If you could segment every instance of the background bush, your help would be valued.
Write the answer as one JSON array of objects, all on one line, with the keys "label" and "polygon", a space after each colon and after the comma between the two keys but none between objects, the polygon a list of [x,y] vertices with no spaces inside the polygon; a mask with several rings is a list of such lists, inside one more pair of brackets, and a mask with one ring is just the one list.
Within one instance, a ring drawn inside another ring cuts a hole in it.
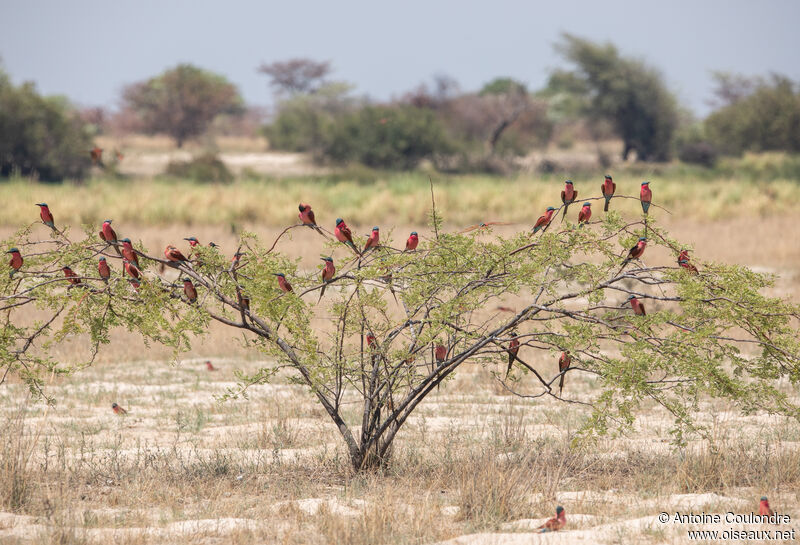
[{"label": "background bush", "polygon": [[166,175],[193,180],[199,182],[208,182],[227,183],[233,181],[234,176],[222,161],[214,153],[205,153],[189,161],[171,161],[167,166],[165,170]]}]

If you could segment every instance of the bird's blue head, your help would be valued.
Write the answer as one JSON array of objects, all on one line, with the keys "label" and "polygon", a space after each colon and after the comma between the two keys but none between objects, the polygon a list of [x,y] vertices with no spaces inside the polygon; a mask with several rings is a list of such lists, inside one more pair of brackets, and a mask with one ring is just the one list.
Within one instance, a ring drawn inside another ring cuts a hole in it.
[{"label": "bird's blue head", "polygon": [[585,207],[591,207],[591,203],[589,202],[584,202],[583,205]]},{"label": "bird's blue head", "polygon": [[760,499],[760,501],[768,501],[768,498],[766,496],[762,496]]},{"label": "bird's blue head", "polygon": [[564,508],[562,506],[557,506],[556,511],[556,513],[557,515],[564,511]]},{"label": "bird's blue head", "polygon": [[649,186],[650,181],[645,181],[641,183],[641,186]]},{"label": "bird's blue head", "polygon": [[409,234],[412,236],[418,236],[418,233],[415,231],[413,231]]},{"label": "bird's blue head", "polygon": [[330,256],[321,258],[322,260],[326,262],[331,262],[332,264],[333,260],[332,257],[328,257]]},{"label": "bird's blue head", "polygon": [[547,207],[546,211],[548,212],[556,210],[555,209],[555,208],[551,206],[549,207]]},{"label": "bird's blue head", "polygon": [[101,262],[106,262],[106,258],[104,257],[100,257],[99,260]]},{"label": "bird's blue head", "polygon": [[607,180],[611,180],[613,178],[609,175],[607,174],[603,177]]},{"label": "bird's blue head", "polygon": [[111,224],[113,220],[108,219],[104,221],[104,223]]},{"label": "bird's blue head", "polygon": [[337,227],[338,226],[345,221],[341,218],[337,218],[335,223]]},{"label": "bird's blue head", "polygon": [[48,207],[47,203],[36,203],[36,206],[45,207],[45,208]]},{"label": "bird's blue head", "polygon": [[17,253],[20,251],[15,247],[13,247],[6,252],[7,253]]},{"label": "bird's blue head", "polygon": [[191,283],[191,279],[188,277],[186,277],[181,280],[185,283]]},{"label": "bird's blue head", "polygon": [[376,227],[373,227],[372,231],[375,232],[379,232],[379,227],[375,226]]},{"label": "bird's blue head", "polygon": [[639,242],[647,241],[646,237],[639,237]]},{"label": "bird's blue head", "polygon": [[636,298],[635,295],[629,295],[627,299],[627,301],[630,301]]},{"label": "bird's blue head", "polygon": [[273,273],[278,277],[285,278],[285,274],[283,273]]},{"label": "bird's blue head", "polygon": [[130,243],[131,243],[131,240],[128,237],[120,239],[121,242]]},{"label": "bird's blue head", "polygon": [[198,240],[196,237],[192,236],[191,237],[187,237],[182,240],[184,240],[192,242],[198,242]]},{"label": "bird's blue head", "polygon": [[565,183],[567,185],[573,185],[573,182],[570,180],[566,180]]}]

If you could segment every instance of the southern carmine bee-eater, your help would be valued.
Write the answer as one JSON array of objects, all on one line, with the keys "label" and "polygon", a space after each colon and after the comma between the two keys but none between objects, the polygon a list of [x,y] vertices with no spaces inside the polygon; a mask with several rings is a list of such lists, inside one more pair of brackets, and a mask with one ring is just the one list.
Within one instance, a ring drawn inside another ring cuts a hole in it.
[{"label": "southern carmine bee-eater", "polygon": [[98,264],[98,271],[100,276],[106,284],[109,280],[111,272],[105,257],[100,257]]},{"label": "southern carmine bee-eater", "polygon": [[102,225],[101,238],[107,242],[113,244],[117,243],[117,236],[111,225],[112,220],[105,220]]},{"label": "southern carmine bee-eater", "polygon": [[692,275],[698,274],[698,269],[690,262],[688,250],[684,249],[679,253],[677,262],[680,267],[686,270]]},{"label": "southern carmine bee-eater", "polygon": [[613,181],[611,175],[606,175],[603,183],[601,186],[601,193],[605,199],[604,211],[608,213],[610,201],[614,194],[616,189],[616,185]]},{"label": "southern carmine bee-eater", "polygon": [[563,388],[565,379],[566,371],[571,365],[572,357],[566,352],[562,352],[559,358],[558,365],[559,363],[559,371],[561,374],[559,382],[559,395],[563,395]]},{"label": "southern carmine bee-eater", "polygon": [[545,214],[539,217],[536,222],[533,228],[533,234],[534,234],[548,226],[556,209],[553,207],[547,207]]},{"label": "southern carmine bee-eater", "polygon": [[566,514],[564,508],[561,506],[557,506],[556,511],[556,516],[546,521],[543,525],[538,528],[539,533],[552,532],[562,530],[566,525]]},{"label": "southern carmine bee-eater", "polygon": [[379,245],[380,239],[379,231],[379,227],[375,226],[372,231],[367,240],[364,246],[363,254],[366,254],[368,250],[375,248]]},{"label": "southern carmine bee-eater", "polygon": [[123,267],[129,276],[137,281],[141,279],[141,272],[139,268],[131,262],[124,258],[123,259]]},{"label": "southern carmine bee-eater", "polygon": [[302,223],[311,227],[320,233],[322,233],[321,229],[316,225],[315,217],[310,205],[301,203],[299,205],[299,212],[298,216]]},{"label": "southern carmine bee-eater", "polygon": [[350,229],[342,218],[337,218],[335,224],[334,235],[340,242],[344,243],[354,251],[358,256],[359,252],[354,243],[352,238],[352,234]]},{"label": "southern carmine bee-eater", "polygon": [[187,237],[182,240],[184,240],[189,242],[191,248],[193,248],[198,245],[200,244],[198,239],[196,237],[192,236],[191,237]]},{"label": "southern carmine bee-eater", "polygon": [[140,267],[138,259],[138,255],[134,251],[130,238],[124,238],[119,240],[122,242],[122,250],[121,250],[123,257],[132,263],[138,268]]},{"label": "southern carmine bee-eater", "polygon": [[54,231],[58,231],[57,230],[54,224],[54,220],[53,216],[46,203],[37,203],[36,205],[40,207],[40,217],[43,223],[49,227]]},{"label": "southern carmine bee-eater", "polygon": [[578,192],[574,188],[573,182],[570,180],[565,180],[565,189],[561,193],[561,200],[563,204],[564,208],[562,216],[562,222],[565,217],[567,212],[568,206],[576,200],[578,196]]},{"label": "southern carmine bee-eater", "polygon": [[623,262],[622,267],[620,271],[632,260],[640,258],[643,254],[645,250],[647,243],[647,239],[644,237],[640,237],[637,242],[629,251],[627,256]]},{"label": "southern carmine bee-eater", "polygon": [[417,248],[419,240],[417,231],[412,231],[406,242],[405,251],[413,251]]},{"label": "southern carmine bee-eater", "polygon": [[293,289],[290,283],[286,279],[284,273],[274,273],[277,278],[278,285],[281,290],[286,293],[293,292]]},{"label": "southern carmine bee-eater", "polygon": [[513,364],[517,357],[520,347],[520,343],[516,333],[514,333],[507,350],[508,356],[508,365],[507,370],[505,376],[507,379]]},{"label": "southern carmine bee-eater", "polygon": [[652,193],[649,184],[650,182],[646,181],[641,183],[640,195],[640,199],[642,208],[644,214],[647,215],[648,213],[652,198]]},{"label": "southern carmine bee-eater", "polygon": [[591,211],[591,202],[584,202],[581,209],[579,212],[578,217],[578,222],[581,227],[590,220],[592,212]]},{"label": "southern carmine bee-eater", "polygon": [[173,245],[167,245],[164,254],[167,259],[171,262],[183,263],[187,261],[186,257]]},{"label": "southern carmine bee-eater", "polygon": [[184,292],[189,302],[193,304],[197,301],[197,292],[195,287],[192,282],[191,278],[185,277],[183,280],[183,286]]},{"label": "southern carmine bee-eater", "polygon": [[68,280],[71,285],[81,285],[81,280],[73,270],[69,266],[65,266],[61,268],[66,279]]},{"label": "southern carmine bee-eater", "polygon": [[129,414],[127,413],[129,412],[120,406],[115,402],[116,403],[112,403],[112,408],[113,412],[117,415],[123,416]]},{"label": "southern carmine bee-eater", "polygon": [[759,515],[766,516],[773,516],[774,513],[769,504],[768,498],[765,496],[760,497],[759,511]]},{"label": "southern carmine bee-eater", "polygon": [[447,353],[447,348],[441,344],[437,344],[434,351],[434,355],[437,362],[441,363],[446,359]]},{"label": "southern carmine bee-eater", "polygon": [[325,257],[320,259],[325,262],[325,264],[321,272],[321,276],[323,284],[318,302],[320,301],[326,289],[327,285],[333,279],[336,270],[334,264],[332,257]]},{"label": "southern carmine bee-eater", "polygon": [[207,371],[212,371],[212,372],[217,370],[214,366],[211,361],[206,361],[205,363]]},{"label": "southern carmine bee-eater", "polygon": [[645,306],[638,299],[635,295],[630,295],[627,299],[633,309],[635,315],[642,316],[646,316]]},{"label": "southern carmine bee-eater", "polygon": [[19,250],[15,247],[7,251],[6,253],[11,254],[11,259],[9,263],[11,270],[9,273],[9,278],[12,278],[16,272],[20,269],[24,261]]}]

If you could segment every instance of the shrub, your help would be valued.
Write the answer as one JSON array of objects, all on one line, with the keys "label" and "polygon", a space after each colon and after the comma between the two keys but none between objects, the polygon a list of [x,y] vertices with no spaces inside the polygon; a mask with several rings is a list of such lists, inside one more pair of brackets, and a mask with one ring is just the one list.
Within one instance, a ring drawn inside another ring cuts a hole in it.
[{"label": "shrub", "polygon": [[225,164],[214,153],[205,153],[189,161],[172,161],[166,166],[165,174],[176,177],[189,179],[200,182],[208,182],[227,183],[232,181],[234,177]]}]

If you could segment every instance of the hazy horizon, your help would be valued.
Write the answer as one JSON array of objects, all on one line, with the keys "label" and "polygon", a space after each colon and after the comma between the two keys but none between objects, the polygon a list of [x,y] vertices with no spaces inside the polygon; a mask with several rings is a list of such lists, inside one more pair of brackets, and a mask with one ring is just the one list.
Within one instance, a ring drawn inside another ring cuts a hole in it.
[{"label": "hazy horizon", "polygon": [[123,85],[147,78],[184,61],[221,73],[238,86],[248,104],[267,105],[272,101],[267,78],[255,71],[261,63],[300,57],[332,61],[334,79],[352,82],[357,93],[383,100],[398,96],[441,73],[456,79],[463,90],[474,90],[495,77],[510,76],[537,90],[545,84],[550,70],[563,64],[551,47],[563,32],[617,45],[623,54],[639,57],[660,69],[681,103],[700,115],[708,113],[712,87],[711,72],[717,70],[756,75],[778,72],[800,80],[800,66],[795,57],[800,45],[795,26],[800,19],[800,2],[785,0],[757,3],[744,0],[664,3],[646,2],[636,5],[618,0],[601,3],[566,1],[554,5],[505,0],[492,3],[412,0],[399,6],[359,0],[340,5],[326,2],[286,3],[189,1],[120,3],[3,0],[0,10],[4,24],[0,39],[1,63],[14,82],[35,81],[41,93],[65,95],[79,105],[115,107]]}]

